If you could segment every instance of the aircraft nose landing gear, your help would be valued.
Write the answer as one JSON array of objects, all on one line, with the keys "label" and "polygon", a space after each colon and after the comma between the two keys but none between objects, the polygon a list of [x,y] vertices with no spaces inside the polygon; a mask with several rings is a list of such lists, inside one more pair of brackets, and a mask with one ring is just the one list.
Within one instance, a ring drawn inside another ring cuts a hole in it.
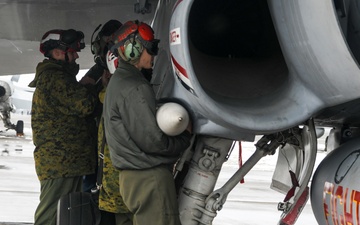
[{"label": "aircraft nose landing gear", "polygon": [[[179,192],[179,205],[180,219],[182,224],[191,225],[210,225],[227,200],[228,195],[233,189],[256,164],[264,157],[268,155],[273,155],[280,145],[281,153],[288,156],[278,162],[275,172],[280,170],[280,177],[277,173],[273,178],[280,187],[276,187],[278,192],[286,194],[286,198],[279,204],[279,208],[283,213],[278,224],[281,225],[293,225],[296,221],[308,199],[309,193],[308,185],[312,172],[316,156],[316,136],[313,120],[309,120],[307,124],[302,128],[296,127],[280,132],[263,136],[255,145],[256,149],[253,154],[221,188],[214,190],[215,185],[222,166],[226,160],[232,145],[233,141],[227,139],[205,136],[199,136],[194,144],[195,147],[192,156],[188,154],[184,154],[187,158],[191,158],[188,170]],[[297,182],[289,183],[287,179],[281,179],[288,176],[289,167],[294,168],[294,179]]]}]

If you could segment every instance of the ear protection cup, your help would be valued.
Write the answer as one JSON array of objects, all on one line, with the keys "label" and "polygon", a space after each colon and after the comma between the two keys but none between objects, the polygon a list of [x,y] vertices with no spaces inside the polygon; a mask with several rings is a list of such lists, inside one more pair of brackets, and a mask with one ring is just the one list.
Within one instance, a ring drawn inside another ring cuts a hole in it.
[{"label": "ear protection cup", "polygon": [[[108,37],[110,36],[118,29],[122,26],[122,23],[116,20],[109,20],[109,21],[104,24],[104,25],[98,33],[95,38],[95,40],[93,40],[94,35],[100,28],[102,24],[99,25],[94,31],[91,37],[91,51],[94,56],[94,62],[106,68],[106,56],[108,49],[107,45],[109,41]],[[108,38],[103,38],[106,37]]]},{"label": "ear protection cup", "polygon": [[100,42],[100,38],[97,36],[95,40],[91,43],[91,51],[93,55],[99,55],[101,51],[100,48],[101,50]]},{"label": "ear protection cup", "polygon": [[102,61],[100,55],[101,48],[100,43],[100,38],[97,36],[94,42],[91,43],[91,51],[94,56],[94,62],[96,63],[100,63],[100,65],[102,65]]},{"label": "ear protection cup", "polygon": [[106,53],[108,50],[106,43],[107,44],[99,35],[98,35],[95,40],[95,41],[91,43],[91,50],[94,56],[94,62],[104,67],[106,67],[106,63],[105,59]]},{"label": "ear protection cup", "polygon": [[134,61],[140,58],[140,56],[143,50],[143,45],[136,39],[135,38],[135,42],[133,38],[132,38],[128,40],[124,43],[124,55],[127,61]]}]

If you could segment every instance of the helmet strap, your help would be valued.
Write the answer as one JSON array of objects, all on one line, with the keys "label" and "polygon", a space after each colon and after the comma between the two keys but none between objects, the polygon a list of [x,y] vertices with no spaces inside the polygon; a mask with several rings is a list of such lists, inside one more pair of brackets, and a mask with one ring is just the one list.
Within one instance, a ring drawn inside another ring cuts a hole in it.
[{"label": "helmet strap", "polygon": [[99,33],[97,36],[95,40],[93,40],[94,35],[96,32],[97,31],[98,31],[102,24],[99,24],[96,28],[92,34],[91,39],[91,50],[92,54],[95,54],[95,51],[93,49],[94,42],[98,39],[99,39]]},{"label": "helmet strap", "polygon": [[135,55],[134,51],[134,47],[136,43],[136,40],[135,35],[133,39],[132,46],[130,56],[131,57],[133,58]]},{"label": "helmet strap", "polygon": [[65,51],[65,60],[68,64],[69,62],[68,51]]}]

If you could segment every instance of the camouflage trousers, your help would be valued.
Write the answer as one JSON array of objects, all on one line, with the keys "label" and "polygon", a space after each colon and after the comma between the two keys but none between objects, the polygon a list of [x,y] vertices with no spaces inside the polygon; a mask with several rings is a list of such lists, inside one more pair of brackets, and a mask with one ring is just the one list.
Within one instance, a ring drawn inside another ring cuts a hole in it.
[{"label": "camouflage trousers", "polygon": [[69,193],[81,191],[82,187],[82,175],[77,177],[63,178],[44,180],[40,181],[41,190],[40,193],[40,202],[35,212],[35,221],[34,225],[56,225],[57,207],[58,201],[60,197]]}]

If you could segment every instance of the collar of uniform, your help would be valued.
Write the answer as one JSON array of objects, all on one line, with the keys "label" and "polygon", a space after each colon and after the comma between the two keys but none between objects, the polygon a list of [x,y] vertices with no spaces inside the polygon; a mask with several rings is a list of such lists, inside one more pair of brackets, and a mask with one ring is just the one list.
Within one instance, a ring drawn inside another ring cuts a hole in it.
[{"label": "collar of uniform", "polygon": [[119,60],[118,68],[122,68],[127,70],[131,72],[133,73],[131,74],[137,74],[142,75],[141,71],[133,65],[126,62],[122,60]]}]

